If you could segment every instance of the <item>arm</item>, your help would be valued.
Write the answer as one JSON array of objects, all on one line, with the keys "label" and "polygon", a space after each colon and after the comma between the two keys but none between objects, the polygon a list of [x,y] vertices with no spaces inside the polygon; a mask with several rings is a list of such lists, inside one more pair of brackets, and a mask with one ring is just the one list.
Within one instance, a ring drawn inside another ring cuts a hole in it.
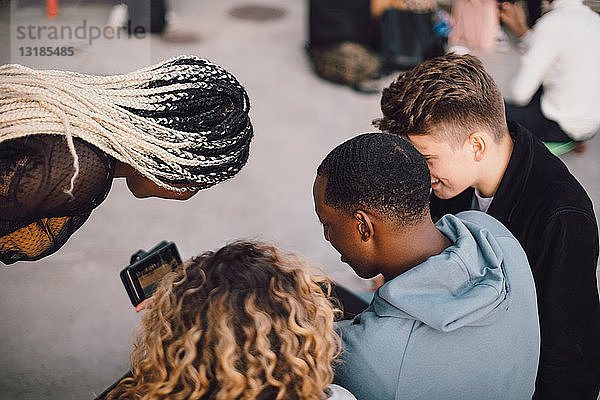
[{"label": "arm", "polygon": [[600,308],[596,276],[596,268],[598,257],[598,229],[595,220],[578,211],[568,210],[555,215],[546,226],[536,253],[535,264],[532,265],[538,292],[541,335],[541,353],[534,399],[583,399],[596,400],[600,384],[600,346],[597,341],[600,336]]},{"label": "arm", "polygon": [[528,27],[524,12],[520,5],[504,2],[499,5],[499,14],[502,22],[512,30],[521,40],[521,49],[523,53],[519,70],[512,82],[508,99],[518,105],[527,105],[532,97],[542,84],[547,72],[553,65],[559,52],[562,47],[561,43],[564,35],[561,35],[560,22],[553,18],[548,18],[539,21],[531,31]]},{"label": "arm", "polygon": [[375,314],[371,306],[353,320],[346,320],[336,323],[336,327],[341,335],[343,343],[343,350],[339,362],[334,363],[334,383],[346,388],[359,399],[393,399],[397,388],[403,350],[410,332],[411,325],[407,328],[394,327],[386,326],[385,318],[380,320]]}]

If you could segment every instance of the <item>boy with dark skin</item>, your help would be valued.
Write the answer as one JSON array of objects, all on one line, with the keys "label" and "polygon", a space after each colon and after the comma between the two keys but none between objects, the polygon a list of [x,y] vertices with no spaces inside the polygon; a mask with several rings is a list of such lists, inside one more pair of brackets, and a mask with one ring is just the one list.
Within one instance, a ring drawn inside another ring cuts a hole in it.
[{"label": "boy with dark skin", "polygon": [[503,102],[499,89],[475,57],[450,54],[427,61],[401,76],[383,91],[381,104],[384,117],[373,122],[383,131],[404,136],[426,157],[431,173],[431,212],[434,222],[446,214],[472,209],[484,211],[504,224],[519,241],[525,250],[536,282],[541,333],[541,354],[534,399],[583,399],[596,400],[600,387],[600,311],[596,275],[598,256],[598,229],[592,203],[585,191],[560,160],[549,152],[541,142],[518,124],[506,121]]},{"label": "boy with dark skin", "polygon": [[323,226],[325,239],[339,252],[341,261],[350,265],[358,276],[367,279],[382,274],[385,281],[389,281],[429,258],[440,253],[451,245],[450,241],[435,226],[430,218],[424,218],[416,223],[401,230],[394,224],[389,223],[389,218],[380,215],[372,211],[357,210],[353,213],[352,218],[344,218],[344,211],[328,206],[325,200],[325,189],[327,185],[327,177],[317,176],[314,183],[313,195],[314,195],[316,212]]},{"label": "boy with dark skin", "polygon": [[475,211],[445,216],[434,225],[429,210],[430,174],[424,159],[411,144],[395,135],[376,133],[360,135],[343,143],[330,152],[318,168],[313,191],[316,212],[323,226],[324,237],[360,277],[370,278],[382,273],[386,281],[375,293],[369,307],[351,320],[338,322],[343,342],[342,362],[336,368],[334,381],[352,392],[358,400],[430,399],[495,400],[532,398],[539,355],[539,330],[534,283],[525,253],[519,243],[501,223],[488,215]]}]

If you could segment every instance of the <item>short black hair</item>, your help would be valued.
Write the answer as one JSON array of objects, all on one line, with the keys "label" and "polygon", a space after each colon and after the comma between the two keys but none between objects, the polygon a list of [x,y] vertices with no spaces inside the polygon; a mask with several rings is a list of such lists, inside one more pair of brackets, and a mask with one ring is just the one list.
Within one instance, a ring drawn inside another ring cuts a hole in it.
[{"label": "short black hair", "polygon": [[317,169],[317,175],[328,179],[325,191],[325,204],[351,214],[358,209],[373,211],[398,223],[404,225],[419,222],[427,215],[431,182],[428,166],[423,156],[407,141],[398,136],[384,133],[367,133],[356,136],[339,145],[328,154]]}]

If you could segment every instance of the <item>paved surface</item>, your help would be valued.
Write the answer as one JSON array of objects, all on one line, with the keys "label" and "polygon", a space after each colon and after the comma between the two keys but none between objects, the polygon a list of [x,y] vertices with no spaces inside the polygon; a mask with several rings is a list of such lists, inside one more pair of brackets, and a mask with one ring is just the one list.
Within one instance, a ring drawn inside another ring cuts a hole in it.
[{"label": "paved surface", "polygon": [[[5,51],[0,63],[17,62],[36,67],[64,68],[101,74],[126,72],[183,53],[199,55],[222,65],[236,75],[248,90],[252,103],[252,118],[256,134],[248,164],[236,178],[182,202],[154,199],[138,200],[131,195],[122,180],[116,180],[107,200],[94,211],[90,219],[57,254],[35,263],[23,263],[0,270],[0,399],[87,399],[100,392],[127,369],[132,330],[141,318],[133,310],[118,276],[133,251],[149,247],[163,239],[175,241],[185,259],[205,249],[213,249],[235,238],[259,238],[304,255],[334,278],[354,288],[364,288],[368,286],[339,261],[339,256],[323,239],[321,229],[313,210],[311,187],[318,163],[335,145],[359,133],[374,131],[369,122],[380,115],[378,95],[366,95],[320,80],[312,74],[303,50],[306,36],[305,0],[265,0],[254,3],[283,8],[286,14],[280,19],[258,23],[233,18],[228,14],[232,8],[247,4],[240,0],[203,1],[177,0],[174,9],[184,24],[200,36],[200,41],[188,44],[173,44],[160,39],[98,39],[89,44],[89,39],[18,39],[18,26],[49,26],[41,8],[25,7],[1,12],[3,38],[11,36],[11,51]],[[598,211],[600,204],[600,137],[595,137],[584,156],[569,154],[562,157],[590,194]],[[64,7],[53,24],[79,26],[85,19],[87,26],[104,26],[110,8],[102,4]],[[513,53],[507,52],[484,56],[485,62],[502,87],[515,67]],[[36,58],[20,56],[19,48],[34,45],[73,46],[76,54],[72,57]]]}]

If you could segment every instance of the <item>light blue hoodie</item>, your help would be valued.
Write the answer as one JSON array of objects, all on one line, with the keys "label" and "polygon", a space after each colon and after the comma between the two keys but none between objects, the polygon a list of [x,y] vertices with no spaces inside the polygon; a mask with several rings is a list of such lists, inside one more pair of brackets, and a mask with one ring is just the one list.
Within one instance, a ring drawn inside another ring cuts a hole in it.
[{"label": "light blue hoodie", "polygon": [[451,247],[381,286],[375,294],[370,306],[353,320],[340,322],[344,348],[342,363],[336,367],[335,383],[347,388],[360,400],[414,399],[499,400],[532,399],[538,363],[540,340],[535,288],[527,258],[519,243],[503,225],[492,217],[478,211],[465,211],[454,216],[445,215],[435,226],[454,243]]}]

